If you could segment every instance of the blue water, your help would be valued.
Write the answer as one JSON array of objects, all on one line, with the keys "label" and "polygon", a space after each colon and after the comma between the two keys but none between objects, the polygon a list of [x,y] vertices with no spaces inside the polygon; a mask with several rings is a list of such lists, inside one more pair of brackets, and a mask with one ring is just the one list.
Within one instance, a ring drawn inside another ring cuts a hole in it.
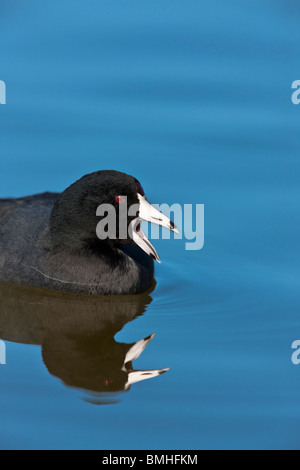
[{"label": "blue water", "polygon": [[[123,325],[114,342],[131,344],[155,332],[156,336],[134,365],[139,369],[171,368],[165,375],[134,384],[128,392],[98,393],[91,384],[103,373],[96,367],[99,344],[82,347],[95,368],[79,368],[68,382],[70,352],[75,328],[84,339],[97,324],[90,305],[25,291],[0,289],[0,335],[7,347],[7,366],[0,366],[0,447],[33,449],[193,449],[300,448],[300,367],[291,363],[291,343],[300,338],[299,217],[299,140],[300,108],[291,104],[291,83],[299,78],[300,8],[294,0],[250,1],[155,0],[107,1],[60,0],[44,2],[2,2],[0,9],[0,79],[7,83],[7,104],[0,107],[0,197],[19,196],[50,190],[59,192],[85,173],[110,167],[136,176],[142,183],[149,200],[156,203],[205,204],[205,247],[199,251],[185,251],[185,240],[154,241],[163,263],[156,267],[157,286],[148,298],[141,297],[136,318]],[[69,323],[56,333],[53,326],[67,315]],[[113,315],[125,306],[117,302],[110,308]],[[116,344],[108,348],[108,364]]]}]

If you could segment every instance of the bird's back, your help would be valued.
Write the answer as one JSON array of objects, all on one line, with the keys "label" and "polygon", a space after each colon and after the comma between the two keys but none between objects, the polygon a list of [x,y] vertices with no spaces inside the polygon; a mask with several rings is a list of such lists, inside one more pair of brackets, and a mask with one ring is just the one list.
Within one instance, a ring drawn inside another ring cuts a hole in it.
[{"label": "bird's back", "polygon": [[0,199],[0,280],[9,282],[26,283],[27,278],[30,265],[34,264],[38,265],[40,259],[43,254],[43,247],[40,242],[41,235],[47,228],[49,224],[49,218],[59,194],[55,193],[45,193],[16,199]]},{"label": "bird's back", "polygon": [[26,197],[18,198],[14,198],[0,199],[0,223],[7,214],[11,213],[17,209],[32,207],[32,208],[40,206],[53,206],[59,196],[59,193],[53,193],[48,192],[44,193]]}]

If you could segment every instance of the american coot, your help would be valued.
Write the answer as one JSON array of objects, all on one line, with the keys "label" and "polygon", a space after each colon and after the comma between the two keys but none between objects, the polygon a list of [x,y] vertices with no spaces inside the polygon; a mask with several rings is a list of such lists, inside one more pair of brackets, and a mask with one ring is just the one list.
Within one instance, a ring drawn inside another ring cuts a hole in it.
[{"label": "american coot", "polygon": [[[46,193],[18,199],[0,199],[0,280],[25,285],[71,292],[103,295],[132,294],[143,292],[153,285],[154,267],[153,259],[160,261],[154,248],[141,229],[141,220],[155,223],[176,232],[176,228],[172,222],[148,203],[141,185],[137,179],[121,172],[106,170],[86,175],[62,193]],[[116,232],[117,238],[110,238],[102,240],[98,230],[101,218],[96,215],[98,207],[103,204],[111,204],[115,209],[118,216],[125,195],[129,207],[137,203],[139,212],[134,216],[128,217],[128,226],[134,227],[132,235],[124,239],[118,238],[120,230]]]}]

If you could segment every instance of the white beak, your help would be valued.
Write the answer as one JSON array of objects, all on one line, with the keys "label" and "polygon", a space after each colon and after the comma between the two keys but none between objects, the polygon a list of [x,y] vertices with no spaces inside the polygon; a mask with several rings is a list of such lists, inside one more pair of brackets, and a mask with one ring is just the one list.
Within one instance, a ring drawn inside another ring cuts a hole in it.
[{"label": "white beak", "polygon": [[146,200],[145,196],[138,194],[139,204],[139,217],[135,221],[133,228],[132,238],[136,244],[155,260],[160,263],[161,261],[157,252],[147,237],[144,233],[141,228],[141,222],[144,221],[156,224],[168,229],[178,234],[180,233],[177,228],[173,222],[167,217],[159,211]]},{"label": "white beak", "polygon": [[134,344],[128,351],[126,355],[124,363],[123,370],[128,372],[128,379],[124,389],[128,389],[132,384],[161,375],[169,370],[169,368],[150,370],[132,370],[132,365],[131,363],[139,357],[150,342],[155,336],[155,333]]},{"label": "white beak", "polygon": [[141,381],[159,376],[168,371],[170,370],[168,369],[158,369],[160,370],[155,370],[135,371],[129,372],[128,376],[128,380],[125,386],[126,391],[132,384],[133,384]]},{"label": "white beak", "polygon": [[142,353],[146,347],[155,336],[155,334],[153,334],[143,339],[134,344],[129,350],[126,355],[124,363],[125,364],[132,362],[138,358]]}]

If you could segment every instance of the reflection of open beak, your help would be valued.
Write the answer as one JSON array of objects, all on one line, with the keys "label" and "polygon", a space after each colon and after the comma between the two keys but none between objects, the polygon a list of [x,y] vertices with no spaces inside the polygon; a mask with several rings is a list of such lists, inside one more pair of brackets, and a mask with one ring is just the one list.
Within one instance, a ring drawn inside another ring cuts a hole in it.
[{"label": "reflection of open beak", "polygon": [[139,370],[129,372],[128,376],[128,380],[126,384],[125,389],[128,389],[132,384],[148,379],[156,377],[168,371],[170,369],[161,369],[159,370],[151,370],[137,371]]},{"label": "reflection of open beak", "polygon": [[155,334],[153,334],[139,341],[132,346],[127,353],[125,359],[123,369],[124,371],[128,372],[128,379],[126,384],[125,389],[128,389],[131,385],[140,381],[152,378],[160,375],[168,371],[168,368],[163,369],[149,370],[132,370],[132,361],[136,360],[142,353],[151,340],[154,338]]},{"label": "reflection of open beak", "polygon": [[145,197],[138,194],[139,201],[140,205],[139,212],[139,217],[135,221],[133,228],[133,235],[132,237],[135,243],[156,261],[161,262],[157,252],[147,237],[144,233],[141,228],[141,222],[144,221],[156,224],[168,229],[178,234],[179,232],[177,228],[173,222],[167,217],[160,212],[147,201]]}]

